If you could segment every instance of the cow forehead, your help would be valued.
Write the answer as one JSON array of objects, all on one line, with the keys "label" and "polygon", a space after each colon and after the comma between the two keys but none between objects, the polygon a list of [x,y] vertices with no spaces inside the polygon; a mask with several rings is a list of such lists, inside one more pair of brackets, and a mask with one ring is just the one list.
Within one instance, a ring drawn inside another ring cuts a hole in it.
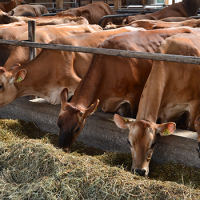
[{"label": "cow forehead", "polygon": [[155,132],[152,127],[148,124],[147,126],[147,124],[139,123],[135,122],[137,123],[133,123],[130,129],[129,135],[130,139],[135,140],[140,140],[145,138],[147,140],[152,140],[154,137],[154,132]]}]

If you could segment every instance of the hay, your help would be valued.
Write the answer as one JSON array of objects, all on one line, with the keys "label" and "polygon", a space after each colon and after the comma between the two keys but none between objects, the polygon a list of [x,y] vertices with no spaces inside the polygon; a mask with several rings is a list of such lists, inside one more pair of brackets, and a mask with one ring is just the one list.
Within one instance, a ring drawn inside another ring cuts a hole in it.
[{"label": "hay", "polygon": [[[200,181],[200,170],[186,167],[182,165],[160,165],[153,163],[151,167],[153,167],[150,178],[139,177],[130,173],[129,169],[131,165],[131,159],[130,154],[124,154],[107,152],[89,147],[80,143],[75,143],[72,153],[66,153],[59,149],[55,148],[57,136],[39,131],[33,123],[28,123],[18,120],[0,120],[0,199],[10,199],[14,200],[27,199],[46,199],[50,200],[65,199],[154,199],[198,199],[200,196],[199,179]],[[167,181],[171,178],[174,180]],[[91,155],[86,155],[84,152]]]}]

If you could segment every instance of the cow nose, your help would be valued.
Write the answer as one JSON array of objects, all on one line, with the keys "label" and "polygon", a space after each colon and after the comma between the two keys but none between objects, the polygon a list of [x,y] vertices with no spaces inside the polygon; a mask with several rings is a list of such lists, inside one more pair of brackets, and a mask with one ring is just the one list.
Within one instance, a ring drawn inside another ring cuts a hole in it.
[{"label": "cow nose", "polygon": [[144,176],[146,171],[147,170],[141,169],[135,169],[135,172],[141,176]]}]

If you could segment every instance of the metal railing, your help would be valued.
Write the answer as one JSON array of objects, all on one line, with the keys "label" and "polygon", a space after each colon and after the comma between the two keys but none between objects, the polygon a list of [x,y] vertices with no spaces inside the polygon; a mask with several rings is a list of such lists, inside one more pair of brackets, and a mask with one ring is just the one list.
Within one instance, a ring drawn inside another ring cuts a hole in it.
[{"label": "metal railing", "polygon": [[[165,54],[157,53],[139,52],[123,50],[113,49],[96,48],[88,47],[75,46],[69,45],[53,44],[39,43],[27,41],[23,41],[9,40],[0,39],[0,44],[6,45],[23,46],[23,47],[36,48],[48,49],[64,51],[82,52],[85,53],[100,54],[104,55],[117,56],[133,58],[146,59],[163,61],[174,62],[182,63],[195,64],[200,64],[200,57],[188,56],[177,55]],[[30,27],[28,35],[29,35],[29,38],[34,38],[35,27],[35,23],[30,22],[29,26],[32,26],[34,27]],[[34,56],[31,57],[31,54],[30,57],[34,59]],[[32,53],[35,50],[31,50]],[[33,34],[33,36],[30,35]]]}]

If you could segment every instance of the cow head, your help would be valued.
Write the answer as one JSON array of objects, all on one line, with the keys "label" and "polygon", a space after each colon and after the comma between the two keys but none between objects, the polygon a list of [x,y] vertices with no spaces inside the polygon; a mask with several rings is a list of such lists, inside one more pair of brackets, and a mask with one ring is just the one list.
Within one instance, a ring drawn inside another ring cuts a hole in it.
[{"label": "cow head", "polygon": [[[15,84],[18,82],[20,82],[25,78],[26,74],[26,70],[24,69],[20,70],[13,75],[10,71],[6,71],[6,69],[2,67],[0,67],[0,107],[2,107],[10,103],[16,99],[17,97],[17,89]],[[16,67],[18,67],[17,65]]]},{"label": "cow head", "polygon": [[198,146],[197,150],[199,154],[199,159],[200,157],[200,115],[196,117],[195,122],[195,128],[197,132],[198,136]]},{"label": "cow head", "polygon": [[158,124],[144,120],[136,121],[130,121],[126,119],[123,118],[117,114],[115,114],[114,117],[115,124],[120,128],[125,129],[129,129],[128,142],[131,150],[132,158],[132,166],[131,171],[132,173],[136,172],[138,174],[142,176],[147,176],[149,172],[149,165],[156,143],[157,137],[157,133],[158,133],[162,136],[166,136],[170,134],[174,131],[176,127],[175,123],[171,122],[162,124]]},{"label": "cow head", "polygon": [[60,128],[59,133],[59,142],[58,146],[64,150],[68,152],[70,150],[73,143],[81,132],[85,124],[87,117],[93,113],[96,109],[99,103],[99,99],[95,104],[92,105],[87,109],[80,108],[72,104],[67,102],[68,96],[68,89],[66,88],[64,89],[63,89],[60,96],[61,98],[61,109],[57,122],[58,127]]}]

